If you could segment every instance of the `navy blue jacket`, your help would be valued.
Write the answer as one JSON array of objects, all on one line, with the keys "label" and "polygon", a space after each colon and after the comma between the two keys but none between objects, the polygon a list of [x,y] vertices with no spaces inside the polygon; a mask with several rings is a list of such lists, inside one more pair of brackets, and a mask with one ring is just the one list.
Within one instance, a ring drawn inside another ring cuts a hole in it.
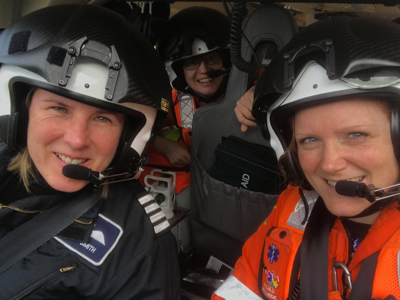
[{"label": "navy blue jacket", "polygon": [[[148,214],[153,215],[148,208],[152,205],[151,198],[135,180],[110,185],[111,189],[111,198],[101,201],[58,235],[47,242],[0,275],[0,299],[155,299],[180,300],[179,273],[177,258],[177,245],[175,239],[168,229],[156,234],[155,230],[164,220],[151,220]],[[32,213],[17,211],[16,208],[26,211],[45,210],[65,199],[66,193],[60,193],[40,183],[32,186],[33,193],[27,193],[17,176],[6,171],[5,166],[8,159],[5,147],[0,145],[0,203],[8,207],[0,209],[0,239],[7,234],[11,234],[14,229],[33,218],[37,213]],[[66,195],[72,198],[77,193]],[[29,202],[25,196],[29,196]]]}]

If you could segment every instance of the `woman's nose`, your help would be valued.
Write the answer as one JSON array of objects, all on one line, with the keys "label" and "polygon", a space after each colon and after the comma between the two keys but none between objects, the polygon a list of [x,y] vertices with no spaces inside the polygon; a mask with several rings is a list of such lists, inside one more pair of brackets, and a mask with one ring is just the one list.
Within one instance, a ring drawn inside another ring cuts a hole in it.
[{"label": "woman's nose", "polygon": [[330,143],[332,144],[325,144],[323,150],[320,166],[322,170],[326,173],[333,174],[338,171],[342,170],[346,168],[348,163],[344,156],[344,153],[340,147],[341,146],[334,143]]},{"label": "woman's nose", "polygon": [[69,128],[66,128],[66,132],[64,135],[64,139],[72,148],[77,149],[83,148],[89,145],[90,138],[89,134],[89,130],[87,122],[82,118],[78,117],[71,120]]},{"label": "woman's nose", "polygon": [[201,61],[198,69],[200,73],[206,73],[208,70],[206,63],[203,61]]}]

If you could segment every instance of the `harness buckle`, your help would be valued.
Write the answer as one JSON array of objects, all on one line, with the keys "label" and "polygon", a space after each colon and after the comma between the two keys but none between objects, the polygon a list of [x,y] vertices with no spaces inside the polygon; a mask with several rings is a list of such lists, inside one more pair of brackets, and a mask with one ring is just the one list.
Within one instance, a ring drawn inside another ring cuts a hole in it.
[{"label": "harness buckle", "polygon": [[338,289],[337,280],[337,276],[336,269],[339,268],[343,269],[345,275],[347,288],[348,287],[351,291],[352,288],[351,275],[347,267],[344,263],[340,262],[336,262],[336,258],[334,258],[333,263],[334,282],[336,292]]}]

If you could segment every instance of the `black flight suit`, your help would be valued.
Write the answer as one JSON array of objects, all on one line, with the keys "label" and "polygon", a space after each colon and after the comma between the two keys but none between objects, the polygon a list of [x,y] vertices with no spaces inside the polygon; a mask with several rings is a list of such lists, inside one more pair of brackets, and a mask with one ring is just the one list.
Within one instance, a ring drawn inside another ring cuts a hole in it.
[{"label": "black flight suit", "polygon": [[[171,300],[180,299],[179,270],[177,259],[177,245],[175,239],[168,229],[156,234],[154,225],[138,200],[149,197],[137,180],[111,184],[111,197],[98,203],[55,237],[51,239],[0,275],[0,299],[148,299],[155,300],[160,299]],[[4,145],[0,145],[0,204],[29,211],[38,210],[42,211],[80,192],[67,194],[53,190],[47,184],[41,183],[32,184],[32,193],[28,193],[17,176],[6,170],[11,154]],[[25,222],[34,217],[38,213],[25,213],[3,207],[0,211],[0,239]]]}]

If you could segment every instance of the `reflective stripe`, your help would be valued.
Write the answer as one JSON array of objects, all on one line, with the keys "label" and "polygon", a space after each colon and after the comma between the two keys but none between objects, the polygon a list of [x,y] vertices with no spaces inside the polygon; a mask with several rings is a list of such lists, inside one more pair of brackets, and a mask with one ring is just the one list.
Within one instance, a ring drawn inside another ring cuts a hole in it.
[{"label": "reflective stripe", "polygon": [[154,223],[166,217],[164,213],[162,212],[164,211],[161,211],[157,213],[152,216],[150,216],[150,219],[152,223]]},{"label": "reflective stripe", "polygon": [[[139,202],[143,207],[150,220],[154,227],[155,233],[157,234],[162,231],[168,228],[170,225],[164,213],[161,209],[159,205],[157,204],[156,203],[153,196],[149,194],[146,194],[146,195],[142,197],[138,200]],[[162,219],[166,219],[163,222]]]},{"label": "reflective stripe", "polygon": [[165,221],[154,227],[155,233],[157,234],[162,231],[166,229],[170,226],[169,222],[166,220]]},{"label": "reflective stripe", "polygon": [[179,94],[179,98],[180,114],[181,118],[182,128],[191,129],[192,129],[193,117],[193,115],[195,110],[193,100],[193,96],[186,94]]},{"label": "reflective stripe", "polygon": [[141,205],[143,205],[152,200],[154,200],[154,197],[149,194],[146,194],[146,195],[140,198],[139,201]]},{"label": "reflective stripe", "polygon": [[228,277],[228,278],[217,290],[215,293],[218,296],[226,300],[261,300],[261,298],[253,292],[246,286],[242,283],[235,277],[232,275]]},{"label": "reflective stripe", "polygon": [[160,209],[160,206],[158,204],[154,203],[148,206],[144,207],[147,214],[148,214],[156,210]]},{"label": "reflective stripe", "polygon": [[[304,231],[304,229],[307,224],[307,223],[303,225],[301,224],[304,219],[305,213],[305,209],[303,201],[300,199],[297,204],[294,211],[290,216],[287,221],[287,225],[298,229]],[[312,191],[307,191],[304,195],[307,201],[309,208],[309,215],[310,215],[315,203],[317,200],[319,196],[314,190],[310,190]]]}]

